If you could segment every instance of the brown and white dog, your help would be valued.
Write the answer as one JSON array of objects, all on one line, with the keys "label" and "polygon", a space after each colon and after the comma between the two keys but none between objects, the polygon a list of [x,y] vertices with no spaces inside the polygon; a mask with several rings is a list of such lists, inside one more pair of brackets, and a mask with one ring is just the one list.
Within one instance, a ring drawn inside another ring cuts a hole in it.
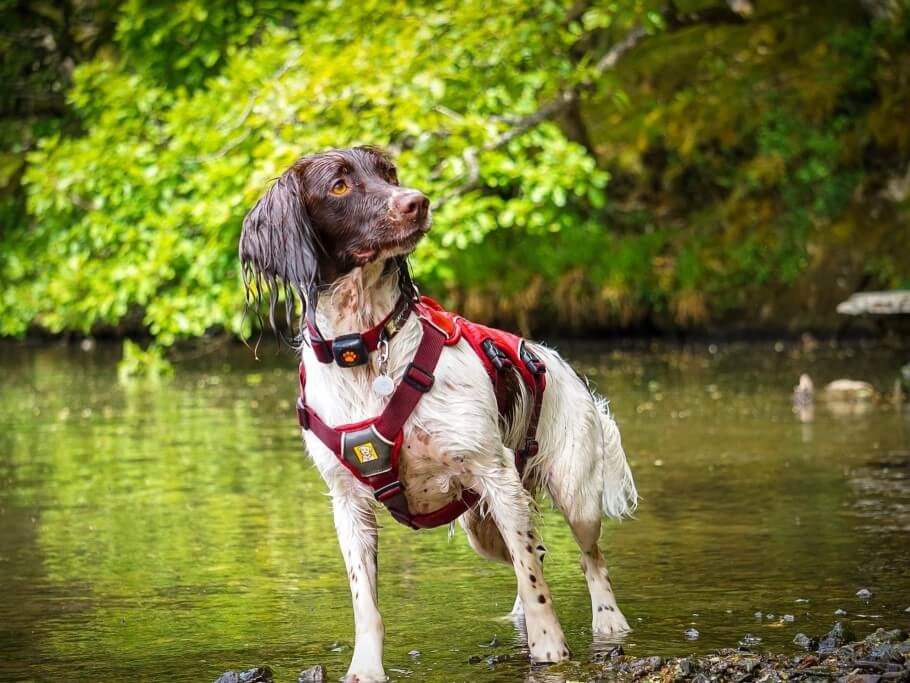
[{"label": "brown and white dog", "polygon": [[[571,657],[542,571],[543,547],[535,529],[533,493],[543,489],[566,519],[581,550],[581,564],[590,594],[595,634],[609,634],[629,629],[616,603],[599,543],[602,515],[618,518],[633,512],[638,497],[616,425],[606,405],[553,350],[534,343],[530,347],[547,365],[547,380],[537,434],[539,449],[520,477],[513,454],[524,435],[531,407],[524,393],[510,421],[500,419],[491,382],[477,354],[463,340],[441,352],[432,390],[424,395],[405,425],[399,473],[411,511],[423,512],[441,507],[469,488],[480,494],[480,502],[459,519],[471,546],[483,557],[512,565],[518,582],[514,613],[524,615],[531,661],[557,662]],[[239,248],[249,298],[268,293],[273,316],[279,287],[301,299],[326,337],[359,332],[377,324],[393,309],[401,292],[413,289],[405,260],[431,225],[429,201],[421,192],[399,186],[394,163],[376,147],[359,147],[306,156],[292,165],[245,217]],[[355,646],[346,681],[384,681],[383,652],[384,626],[377,605],[377,527],[374,496],[311,431],[304,431],[306,449],[330,489],[336,529],[350,584],[355,618]],[[377,357],[354,369],[318,361],[305,340],[300,349],[308,380],[307,401],[329,425],[355,423],[380,414],[389,399],[371,389],[379,368]],[[386,374],[398,383],[421,341],[421,324],[412,314],[389,343]]]}]

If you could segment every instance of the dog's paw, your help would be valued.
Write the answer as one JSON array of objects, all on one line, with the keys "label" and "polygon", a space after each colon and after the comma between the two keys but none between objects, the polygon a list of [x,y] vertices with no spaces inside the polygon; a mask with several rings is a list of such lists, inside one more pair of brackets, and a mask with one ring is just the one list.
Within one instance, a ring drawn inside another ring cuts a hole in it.
[{"label": "dog's paw", "polygon": [[383,669],[373,670],[357,669],[356,672],[352,667],[348,672],[344,678],[342,683],[384,683],[387,679]]},{"label": "dog's paw", "polygon": [[610,635],[629,631],[631,630],[626,619],[617,606],[607,604],[598,606],[593,615],[592,627],[594,635]]},{"label": "dog's paw", "polygon": [[571,657],[571,652],[567,644],[561,628],[558,624],[547,627],[537,626],[528,626],[528,644],[531,661],[537,663],[555,663],[567,660]]}]

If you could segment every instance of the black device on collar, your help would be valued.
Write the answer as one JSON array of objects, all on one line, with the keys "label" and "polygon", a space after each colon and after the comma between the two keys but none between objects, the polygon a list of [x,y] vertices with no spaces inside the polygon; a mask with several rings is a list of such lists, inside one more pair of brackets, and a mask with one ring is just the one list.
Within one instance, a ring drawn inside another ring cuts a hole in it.
[{"label": "black device on collar", "polygon": [[359,366],[368,362],[370,352],[360,332],[335,337],[332,343],[332,354],[337,365],[347,368]]}]

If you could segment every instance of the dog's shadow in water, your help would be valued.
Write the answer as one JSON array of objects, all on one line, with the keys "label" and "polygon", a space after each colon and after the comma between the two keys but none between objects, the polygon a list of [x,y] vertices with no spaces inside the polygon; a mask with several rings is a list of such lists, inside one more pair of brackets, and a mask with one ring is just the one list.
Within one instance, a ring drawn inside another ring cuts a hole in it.
[{"label": "dog's shadow in water", "polygon": [[[631,631],[625,631],[607,635],[593,635],[588,656],[583,663],[600,663],[610,661],[613,657],[623,654],[622,645],[629,635]],[[554,671],[548,664],[532,664],[528,673],[524,679],[524,683],[565,683],[578,677],[571,672]],[[516,648],[525,654],[529,654],[524,614],[509,613],[501,618],[510,622],[514,628],[514,643]],[[576,655],[571,660],[577,662],[581,659]]]}]

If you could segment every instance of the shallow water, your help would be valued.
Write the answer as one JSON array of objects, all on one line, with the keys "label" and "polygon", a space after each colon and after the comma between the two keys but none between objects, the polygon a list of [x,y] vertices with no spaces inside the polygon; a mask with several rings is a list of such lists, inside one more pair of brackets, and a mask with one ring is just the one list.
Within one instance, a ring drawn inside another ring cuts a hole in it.
[{"label": "shallow water", "polygon": [[[304,667],[322,662],[336,681],[346,670],[353,632],[349,593],[322,482],[301,452],[293,412],[294,360],[267,352],[258,364],[243,347],[180,363],[175,378],[158,384],[118,385],[113,347],[84,352],[70,348],[1,346],[0,368],[0,680],[61,679],[207,681],[227,669],[270,664],[281,681],[293,681]],[[843,608],[860,636],[878,625],[910,627],[910,411],[881,403],[860,414],[838,415],[819,404],[814,422],[802,423],[791,413],[790,392],[800,372],[809,371],[818,383],[845,376],[866,379],[885,390],[910,353],[873,346],[823,347],[813,352],[767,344],[612,351],[605,345],[565,344],[561,350],[610,395],[643,499],[636,520],[608,524],[603,539],[619,601],[634,629],[623,644],[630,655],[681,654],[734,645],[748,633],[762,638],[761,647],[787,650],[796,632],[823,633]],[[515,595],[511,569],[476,558],[460,532],[449,542],[445,529],[414,533],[383,515],[380,549],[380,598],[387,628],[386,668],[393,681],[513,681],[529,675],[518,635],[505,615]],[[560,516],[547,508],[541,526],[548,547],[547,576],[576,661],[534,672],[534,680],[571,680],[604,644],[591,642],[589,603],[575,548]],[[517,659],[496,666],[467,663],[470,656],[513,651]],[[868,603],[854,596],[861,587],[873,591]],[[702,635],[690,642],[683,631],[694,626]],[[501,645],[484,648],[495,634]]]}]

